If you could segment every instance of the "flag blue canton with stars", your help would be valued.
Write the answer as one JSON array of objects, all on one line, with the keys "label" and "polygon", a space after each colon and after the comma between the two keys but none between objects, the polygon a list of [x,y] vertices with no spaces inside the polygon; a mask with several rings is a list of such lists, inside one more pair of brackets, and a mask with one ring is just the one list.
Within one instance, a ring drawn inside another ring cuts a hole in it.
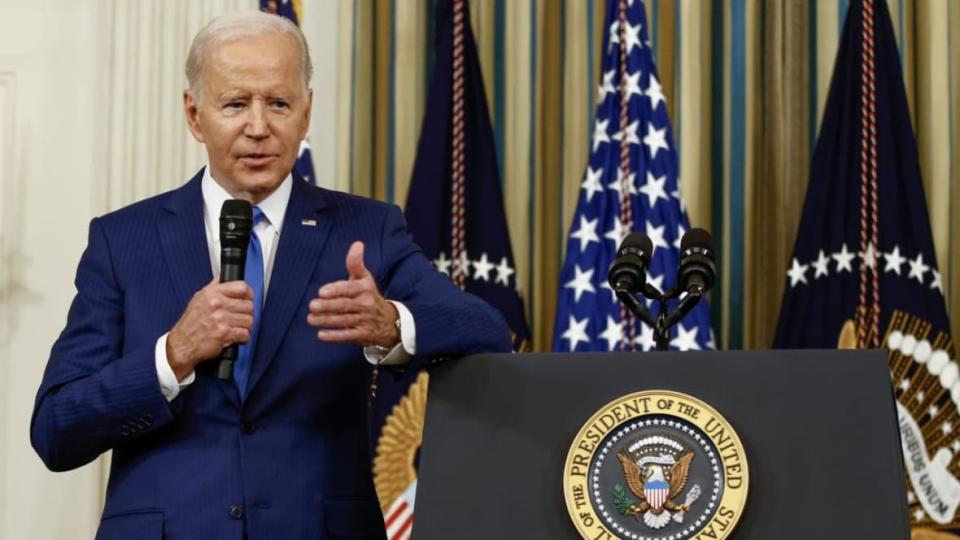
[{"label": "flag blue canton with stars", "polygon": [[[602,80],[598,92],[598,103],[592,136],[590,160],[582,185],[568,240],[565,260],[561,272],[553,346],[554,351],[611,351],[621,348],[625,333],[620,318],[620,304],[607,283],[607,272],[621,241],[629,232],[620,220],[621,179],[619,171],[621,143],[629,145],[631,203],[634,229],[647,234],[653,242],[654,251],[648,272],[648,281],[662,291],[675,285],[679,258],[680,239],[690,226],[679,192],[678,160],[666,107],[649,43],[643,1],[632,1],[628,8],[624,43],[620,43],[619,2],[612,0],[607,3]],[[684,351],[715,348],[707,303],[701,302],[672,329],[671,349]],[[653,329],[641,324],[635,346],[645,351],[655,349]],[[620,129],[621,88],[629,97],[629,112],[626,130]],[[626,77],[620,75],[620,49],[627,46]]]}]

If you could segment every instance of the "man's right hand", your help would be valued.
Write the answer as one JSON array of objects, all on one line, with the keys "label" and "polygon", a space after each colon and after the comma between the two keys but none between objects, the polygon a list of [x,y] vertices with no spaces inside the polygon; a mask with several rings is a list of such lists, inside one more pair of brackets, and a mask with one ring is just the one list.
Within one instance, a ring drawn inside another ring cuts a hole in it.
[{"label": "man's right hand", "polygon": [[220,283],[214,280],[194,294],[183,314],[168,334],[166,345],[167,360],[179,382],[189,375],[199,363],[219,356],[222,349],[234,343],[244,343],[249,340],[253,319],[253,291],[245,281],[235,281]]}]

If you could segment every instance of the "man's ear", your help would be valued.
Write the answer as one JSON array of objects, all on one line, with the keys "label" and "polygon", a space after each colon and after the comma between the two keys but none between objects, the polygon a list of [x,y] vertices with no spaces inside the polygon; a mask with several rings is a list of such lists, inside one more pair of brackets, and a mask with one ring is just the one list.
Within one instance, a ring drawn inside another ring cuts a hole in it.
[{"label": "man's ear", "polygon": [[313,89],[308,87],[307,96],[307,105],[304,112],[303,125],[303,129],[301,135],[301,139],[305,139],[309,130],[311,120],[311,116],[313,95]]},{"label": "man's ear", "polygon": [[188,128],[196,140],[202,144],[206,141],[199,123],[200,105],[190,90],[184,90],[183,94],[184,112]]}]

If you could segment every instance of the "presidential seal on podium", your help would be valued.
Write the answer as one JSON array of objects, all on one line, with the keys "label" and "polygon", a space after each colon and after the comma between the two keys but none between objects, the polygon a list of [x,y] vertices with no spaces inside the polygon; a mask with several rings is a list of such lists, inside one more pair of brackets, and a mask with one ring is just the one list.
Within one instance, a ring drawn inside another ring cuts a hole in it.
[{"label": "presidential seal on podium", "polygon": [[723,539],[732,533],[744,510],[749,484],[748,464],[743,446],[729,422],[710,406],[692,396],[665,390],[637,392],[617,399],[601,408],[583,425],[572,444],[565,462],[563,483],[567,508],[575,527],[584,538],[648,540]]}]

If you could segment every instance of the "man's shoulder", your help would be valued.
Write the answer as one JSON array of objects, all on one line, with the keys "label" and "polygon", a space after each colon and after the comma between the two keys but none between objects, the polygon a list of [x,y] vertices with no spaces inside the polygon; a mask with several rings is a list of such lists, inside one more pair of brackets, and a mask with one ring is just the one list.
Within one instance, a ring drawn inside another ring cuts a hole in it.
[{"label": "man's shoulder", "polygon": [[309,188],[312,192],[319,195],[329,207],[340,213],[351,215],[363,214],[368,216],[372,214],[381,215],[388,213],[391,209],[396,208],[396,205],[366,197],[321,187],[310,185]]},{"label": "man's shoulder", "polygon": [[197,202],[202,200],[198,185],[192,186],[198,181],[195,177],[179,187],[132,203],[102,215],[97,219],[106,226],[126,226],[146,224],[159,215],[166,209],[171,207],[171,202],[175,199],[185,200],[190,198],[190,189],[195,187]]}]

